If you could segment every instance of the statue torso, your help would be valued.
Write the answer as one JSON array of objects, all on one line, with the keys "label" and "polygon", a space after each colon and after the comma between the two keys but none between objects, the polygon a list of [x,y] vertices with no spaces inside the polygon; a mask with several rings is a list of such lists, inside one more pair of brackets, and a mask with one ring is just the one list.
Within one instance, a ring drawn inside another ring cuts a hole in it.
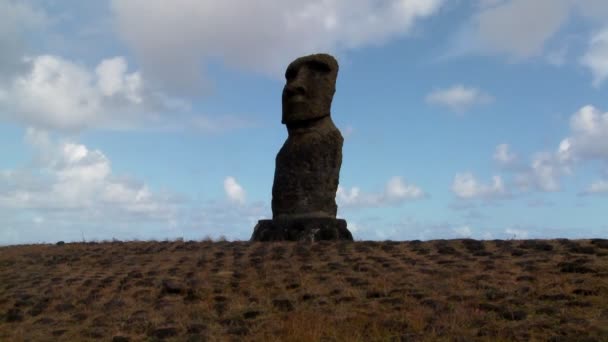
[{"label": "statue torso", "polygon": [[336,217],[337,207],[335,200],[342,158],[343,137],[328,117],[327,122],[317,128],[300,132],[291,132],[288,138],[277,155],[273,189],[272,210],[275,217]]}]

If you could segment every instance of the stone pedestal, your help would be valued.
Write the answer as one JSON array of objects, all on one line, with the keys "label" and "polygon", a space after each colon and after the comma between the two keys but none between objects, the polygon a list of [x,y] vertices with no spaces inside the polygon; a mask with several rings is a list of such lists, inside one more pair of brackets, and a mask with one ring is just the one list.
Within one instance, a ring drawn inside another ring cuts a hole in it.
[{"label": "stone pedestal", "polygon": [[348,229],[346,221],[342,219],[328,218],[299,218],[295,219],[259,220],[253,231],[251,241],[307,241],[334,240],[344,240],[353,241],[352,235]]}]

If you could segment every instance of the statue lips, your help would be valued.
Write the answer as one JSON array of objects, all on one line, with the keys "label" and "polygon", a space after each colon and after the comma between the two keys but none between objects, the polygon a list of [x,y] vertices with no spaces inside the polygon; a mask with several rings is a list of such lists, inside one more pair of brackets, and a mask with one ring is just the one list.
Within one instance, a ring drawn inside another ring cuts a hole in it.
[{"label": "statue lips", "polygon": [[295,94],[290,97],[289,96],[288,102],[291,103],[300,103],[305,102],[307,101],[305,96],[302,94]]},{"label": "statue lips", "polygon": [[296,113],[306,112],[308,107],[308,100],[304,94],[298,93],[294,93],[289,96],[286,102],[286,107],[289,112]]}]

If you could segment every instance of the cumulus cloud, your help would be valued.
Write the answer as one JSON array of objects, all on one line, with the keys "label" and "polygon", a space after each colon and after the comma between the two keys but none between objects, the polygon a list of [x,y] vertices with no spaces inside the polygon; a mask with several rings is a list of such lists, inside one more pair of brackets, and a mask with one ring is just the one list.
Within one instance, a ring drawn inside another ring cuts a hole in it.
[{"label": "cumulus cloud", "polygon": [[227,176],[224,181],[224,188],[226,195],[230,201],[241,204],[244,204],[246,199],[246,195],[245,191],[242,187],[236,180],[233,176]]},{"label": "cumulus cloud", "polygon": [[96,67],[95,72],[97,79],[97,84],[100,91],[103,96],[110,97],[120,94],[132,103],[142,103],[142,80],[141,75],[138,71],[127,75],[127,63],[123,57],[115,57],[113,58],[104,60]]},{"label": "cumulus cloud", "polygon": [[606,180],[597,180],[588,186],[588,188],[581,194],[588,195],[603,195],[608,194],[608,181]]},{"label": "cumulus cloud", "polygon": [[552,192],[561,190],[561,178],[566,175],[571,174],[571,164],[559,158],[559,153],[539,152],[533,157],[529,166],[524,171],[517,173],[515,180],[520,187],[527,190],[534,189],[546,192]]},{"label": "cumulus cloud", "polygon": [[110,209],[148,218],[165,219],[170,217],[172,210],[167,199],[152,193],[148,187],[140,183],[119,178],[112,173],[110,160],[99,150],[93,150],[84,145],[68,141],[56,141],[50,138],[46,132],[28,129],[25,140],[35,149],[37,155],[36,162],[37,168],[32,170],[3,170],[2,177],[3,190],[0,194],[0,206],[4,208],[44,210],[54,209],[65,210],[79,210],[95,212],[104,205]]},{"label": "cumulus cloud", "polygon": [[395,176],[388,180],[383,191],[379,193],[365,193],[361,191],[359,187],[345,188],[339,185],[336,195],[336,199],[339,206],[344,208],[355,207],[371,207],[388,206],[398,204],[408,200],[413,200],[422,198],[426,196],[423,190],[419,187],[413,184],[408,184],[400,177]]},{"label": "cumulus cloud", "polygon": [[496,148],[494,153],[493,158],[500,166],[506,168],[514,166],[518,159],[517,155],[514,152],[510,151],[510,146],[507,144],[499,144]]},{"label": "cumulus cloud", "polygon": [[607,28],[593,35],[590,40],[588,49],[581,59],[581,64],[589,69],[593,76],[593,85],[598,88],[608,77],[608,28]]},{"label": "cumulus cloud", "polygon": [[461,173],[455,175],[451,188],[452,192],[460,199],[494,199],[506,196],[507,194],[502,178],[499,176],[492,176],[492,184],[484,184],[477,180],[473,174],[469,172]]},{"label": "cumulus cloud", "polygon": [[[582,14],[582,18],[594,21],[598,19],[605,20],[608,10],[608,3],[602,0],[538,0],[534,1],[520,0],[481,0],[478,6],[478,11],[474,14],[464,30],[468,39],[476,41],[476,45],[469,45],[470,52],[504,53],[515,58],[526,58],[541,55],[548,40],[555,36],[560,29],[572,15],[578,13]],[[539,20],[538,13],[543,13],[542,20]],[[517,21],[517,25],[512,24]]]},{"label": "cumulus cloud", "polygon": [[422,190],[418,187],[414,185],[406,184],[401,177],[393,177],[387,182],[385,190],[386,198],[393,200],[409,199],[422,197],[424,194]]},{"label": "cumulus cloud", "polygon": [[[138,129],[169,130],[195,130],[207,132],[215,132],[248,126],[252,123],[239,117],[239,113],[215,113],[214,117],[206,113],[193,113],[189,102],[183,97],[167,95],[152,78],[144,77],[142,70],[130,70],[126,57],[118,56],[101,59],[97,65],[88,65],[61,56],[50,54],[38,55],[29,44],[39,40],[44,42],[43,49],[65,39],[62,33],[53,32],[65,18],[51,16],[37,1],[0,0],[0,79],[0,121],[10,121],[41,129],[73,133],[88,128],[96,128],[117,130]],[[185,68],[185,73],[196,74],[193,69]],[[164,51],[169,55],[175,51]]]},{"label": "cumulus cloud", "polygon": [[9,79],[23,67],[22,57],[28,48],[24,38],[25,34],[33,30],[41,28],[47,25],[49,19],[45,12],[39,9],[33,7],[26,1],[16,1],[4,0],[0,2],[0,52],[0,83],[7,78]]},{"label": "cumulus cloud", "polygon": [[317,0],[304,2],[292,0],[278,2],[267,0],[252,1],[228,0],[219,2],[210,0],[199,1],[177,0],[168,7],[164,1],[154,0],[113,0],[111,6],[120,36],[133,50],[143,65],[144,72],[177,91],[187,91],[200,82],[201,64],[205,61],[220,60],[230,66],[277,76],[282,74],[286,62],[298,56],[318,51],[337,52],[370,45],[375,45],[410,32],[418,20],[431,16],[439,10],[444,0],[392,0],[380,2],[369,0],[343,0],[331,1]]},{"label": "cumulus cloud", "polygon": [[[486,6],[477,13],[472,21],[473,31],[480,48],[491,52],[506,53],[517,58],[524,58],[536,56],[541,54],[546,41],[556,33],[568,16],[569,0],[538,0],[534,1],[520,0],[497,2],[493,5]],[[539,20],[538,13],[542,13],[542,20]]]},{"label": "cumulus cloud", "polygon": [[[608,113],[603,113],[595,107],[589,105],[583,107],[573,114],[570,119],[570,134],[560,142],[557,148],[552,152],[546,151],[535,153],[532,157],[529,165],[517,165],[517,167],[508,167],[504,170],[515,172],[514,182],[525,190],[536,190],[548,192],[559,191],[561,187],[561,181],[564,176],[573,174],[575,168],[582,163],[589,161],[597,161],[608,164]],[[513,165],[518,157],[510,151],[508,144],[502,144],[497,147],[493,157],[502,166]],[[591,194],[590,189],[601,189],[601,182],[582,192]]]},{"label": "cumulus cloud", "polygon": [[0,117],[45,129],[68,131],[80,130],[86,127],[112,126],[125,121],[129,122],[127,115],[143,115],[142,103],[143,89],[141,76],[138,72],[126,73],[126,61],[121,57],[105,60],[100,63],[95,74],[86,67],[56,56],[44,55],[26,60],[32,68],[25,74],[17,76],[8,87],[0,90],[5,94],[0,100],[0,106],[3,110]]},{"label": "cumulus cloud", "polygon": [[[33,152],[33,158],[23,166],[7,169],[0,169],[0,221],[4,222],[0,233],[0,245],[33,242],[72,241],[98,239],[158,239],[182,237],[200,239],[207,235],[216,238],[222,235],[234,239],[248,239],[257,220],[270,216],[270,210],[264,202],[245,202],[245,191],[233,177],[226,177],[224,185],[229,201],[196,201],[183,195],[152,189],[142,181],[114,173],[110,158],[101,151],[71,140],[60,139],[45,131],[29,128],[24,139]],[[241,205],[235,206],[235,201]]]},{"label": "cumulus cloud", "polygon": [[435,105],[443,106],[455,112],[464,112],[477,105],[487,104],[493,102],[493,97],[483,92],[476,88],[463,86],[464,85],[455,85],[446,89],[441,89],[435,90],[426,96],[426,102]]},{"label": "cumulus cloud", "polygon": [[593,106],[589,105],[583,107],[575,113],[573,115],[570,120],[570,125],[571,135],[561,141],[558,153],[561,160],[598,160],[608,162],[608,113],[603,113],[598,109]]},{"label": "cumulus cloud", "polygon": [[608,16],[608,3],[603,0],[586,0],[582,1],[574,0],[570,0],[571,2],[581,14],[593,20],[600,22],[604,22]]},{"label": "cumulus cloud", "polygon": [[[18,231],[12,238],[18,240],[13,242],[36,240],[38,236],[47,236],[46,229],[52,227],[56,234],[56,238],[74,234],[70,230],[81,229],[91,235],[103,235],[103,230],[111,231],[122,223],[146,224],[153,223],[169,226],[175,220],[179,201],[170,194],[154,192],[146,185],[133,179],[118,176],[113,173],[110,160],[103,152],[72,141],[63,141],[50,137],[47,133],[29,128],[25,139],[35,152],[35,159],[25,167],[0,171],[0,217]],[[46,241],[52,241],[54,237],[48,236]],[[7,237],[3,233],[0,238]]]},{"label": "cumulus cloud", "polygon": [[208,132],[216,132],[252,125],[248,121],[237,116],[222,115],[214,117],[193,113],[188,103],[178,98],[170,97],[147,86],[140,71],[129,72],[126,58],[119,56],[102,60],[94,69],[57,56],[43,55],[26,59],[29,69],[18,75],[10,82],[0,87],[0,119],[15,122],[42,129],[65,132],[75,132],[89,128],[117,130],[143,129],[164,130],[194,130]]},{"label": "cumulus cloud", "polygon": [[472,233],[470,226],[466,225],[462,225],[464,226],[461,226],[453,228],[453,231],[460,237],[467,238],[471,237]]},{"label": "cumulus cloud", "polygon": [[[566,61],[566,53],[569,47],[566,40],[557,41],[558,32],[565,26],[569,19],[575,16],[579,19],[583,19],[590,28],[600,24],[605,24],[608,13],[608,2],[601,0],[537,0],[533,1],[523,0],[479,0],[476,11],[468,22],[454,37],[454,46],[448,55],[475,54],[495,54],[507,56],[511,60],[518,61],[541,56],[550,63],[556,65],[563,65]],[[606,49],[606,37],[604,31],[595,34],[591,37],[589,49],[581,61],[586,66],[591,70],[594,76],[594,85],[598,86],[606,78],[607,68],[605,63]],[[538,16],[542,12],[542,19]]]}]

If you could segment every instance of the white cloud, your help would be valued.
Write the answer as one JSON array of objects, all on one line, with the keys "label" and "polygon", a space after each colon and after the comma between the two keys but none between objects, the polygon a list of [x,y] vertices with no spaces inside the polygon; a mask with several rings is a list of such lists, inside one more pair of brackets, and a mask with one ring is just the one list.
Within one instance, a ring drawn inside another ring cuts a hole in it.
[{"label": "white cloud", "polygon": [[169,6],[162,0],[114,0],[111,4],[120,36],[131,47],[142,63],[145,74],[150,76],[177,91],[186,91],[200,82],[200,69],[203,61],[219,60],[231,66],[278,76],[282,74],[287,63],[296,57],[320,51],[338,52],[370,45],[375,45],[410,32],[418,20],[437,13],[444,0],[392,0],[380,2],[369,0],[338,0],[334,1],[316,0],[303,2],[294,0],[278,1],[265,0],[253,1],[227,0],[221,2],[209,0],[198,1],[176,0]]},{"label": "white cloud", "polygon": [[533,155],[529,164],[506,169],[509,171],[515,171],[514,182],[522,190],[530,191],[535,190],[546,192],[553,192],[561,190],[561,180],[564,176],[572,174],[572,164],[568,158],[566,150],[567,144],[562,143],[556,152],[539,152]]},{"label": "white cloud", "polygon": [[533,158],[531,163],[527,170],[518,174],[516,177],[516,182],[524,189],[534,188],[546,192],[551,192],[560,190],[560,180],[563,175],[571,173],[568,165],[563,163],[551,153],[542,152],[536,154]]},{"label": "white cloud", "polygon": [[[527,58],[541,55],[549,40],[553,38],[570,17],[576,14],[582,14],[581,18],[593,21],[605,22],[606,15],[608,15],[608,3],[603,0],[537,0],[533,1],[523,0],[483,0],[479,2],[478,11],[474,14],[464,30],[468,40],[473,40],[476,44],[470,44],[466,47],[474,53],[485,52],[506,54],[517,59]],[[542,12],[542,19],[537,15]]]},{"label": "white cloud", "polygon": [[358,233],[362,231],[362,227],[356,222],[352,221],[354,222],[348,222],[348,228],[350,232],[354,234]]},{"label": "white cloud", "polygon": [[[593,28],[606,23],[608,12],[608,1],[601,0],[479,0],[476,11],[468,22],[455,34],[452,48],[448,56],[467,54],[495,54],[507,56],[511,61],[520,61],[535,57],[541,57],[553,65],[561,65],[565,63],[569,46],[567,35],[559,36],[560,30],[574,17],[585,22],[584,26]],[[581,61],[586,66],[590,68],[594,76],[594,85],[598,86],[607,77],[606,54],[606,30],[592,35],[589,49]]]},{"label": "white cloud", "polygon": [[[523,0],[502,1],[499,5],[485,7],[477,13],[472,22],[475,38],[479,43],[481,48],[491,52],[506,53],[516,58],[524,58],[536,56],[541,54],[546,41],[556,33],[568,16],[569,5],[568,0],[537,0],[533,1]],[[537,15],[542,12],[542,19]]]},{"label": "white cloud", "polygon": [[467,238],[471,237],[472,233],[472,231],[470,227],[466,225],[462,226],[461,226],[453,228],[453,230],[459,237],[463,237]]},{"label": "white cloud", "polygon": [[[10,86],[4,90],[7,94],[0,103],[4,113],[0,115],[10,120],[41,128],[68,131],[78,130],[86,127],[107,126],[115,125],[119,121],[129,121],[128,114],[140,105],[143,91],[139,73],[126,74],[126,62],[120,57],[103,61],[98,65],[97,76],[85,67],[56,56],[44,55],[27,60],[32,67],[28,73],[16,77]],[[109,70],[112,65],[119,65],[123,67]],[[143,107],[134,112],[141,116]]]},{"label": "white cloud", "polygon": [[[0,169],[0,221],[4,224],[0,232],[0,244],[64,241],[80,241],[83,235],[86,239],[158,239],[182,237],[200,239],[207,235],[217,238],[222,235],[235,239],[248,239],[257,220],[270,216],[270,210],[266,204],[259,202],[245,203],[245,192],[233,177],[227,177],[223,185],[231,201],[198,202],[183,196],[163,191],[154,191],[142,181],[114,174],[110,159],[101,151],[70,140],[60,140],[46,132],[29,128],[24,139],[34,152],[34,158],[23,166],[10,169]],[[234,201],[241,204],[235,207]]]},{"label": "white cloud", "polygon": [[511,149],[508,144],[499,144],[496,148],[493,158],[500,166],[504,167],[508,167],[512,166],[516,163],[517,159],[517,155],[509,150]]},{"label": "white cloud", "polygon": [[49,19],[44,12],[31,6],[27,1],[12,1],[2,0],[0,3],[0,52],[0,83],[5,78],[10,78],[23,67],[21,59],[27,48],[24,37],[27,32],[43,27],[48,23]]},{"label": "white cloud", "polygon": [[467,172],[465,173],[460,173],[455,175],[451,188],[452,192],[458,197],[462,199],[494,199],[506,196],[507,194],[502,178],[499,176],[492,176],[492,184],[484,184],[479,182],[472,173]]},{"label": "white cloud", "polygon": [[589,187],[582,194],[591,195],[608,194],[608,181],[606,180],[598,180],[589,185]]},{"label": "white cloud", "polygon": [[30,171],[26,170],[4,170],[0,179],[4,186],[0,196],[0,207],[18,210],[22,209],[43,210],[69,210],[82,211],[91,214],[105,207],[110,210],[141,216],[142,218],[165,219],[172,215],[173,209],[167,199],[151,193],[147,186],[115,177],[112,173],[110,160],[100,150],[92,150],[84,145],[68,141],[54,141],[42,132],[29,129],[25,140],[32,143],[38,154],[38,169]]},{"label": "white cloud", "polygon": [[[67,141],[63,142],[55,142],[46,137],[42,133],[29,129],[27,140],[38,142],[33,147],[45,155],[39,157],[40,169],[32,174],[17,170],[4,170],[3,183],[11,190],[0,193],[0,206],[5,208],[24,209],[65,209],[86,210],[91,209],[102,203],[127,212],[143,214],[150,217],[166,217],[171,211],[167,204],[159,197],[155,197],[146,186],[134,184],[117,178],[112,175],[110,161],[100,150],[91,150],[84,145]],[[29,186],[19,181],[34,176],[41,179],[42,187]]]},{"label": "white cloud", "polygon": [[413,184],[408,184],[400,177],[396,176],[387,181],[384,191],[380,193],[364,193],[356,186],[349,189],[338,185],[336,196],[337,203],[341,207],[369,207],[388,206],[398,204],[408,200],[420,199],[426,196],[423,190],[419,187]]},{"label": "white cloud", "polygon": [[[589,105],[583,107],[570,117],[570,134],[562,140],[554,152],[541,152],[534,154],[529,165],[507,168],[507,170],[515,171],[515,183],[525,190],[534,189],[547,192],[559,191],[561,187],[561,180],[564,176],[573,174],[575,167],[587,161],[593,161],[608,162],[608,113],[603,113],[595,107]],[[493,158],[499,162],[510,160],[508,146],[499,145]],[[589,188],[583,192],[588,192]]]},{"label": "white cloud", "polygon": [[608,16],[608,3],[604,0],[570,0],[571,4],[573,4],[580,13],[584,16],[596,21],[605,23],[605,21]]},{"label": "white cloud", "polygon": [[385,190],[386,198],[390,200],[394,200],[398,201],[404,199],[413,199],[422,197],[424,194],[422,190],[418,187],[410,184],[406,184],[401,177],[393,177],[387,182]]},{"label": "white cloud", "polygon": [[[10,121],[41,129],[74,133],[89,128],[120,130],[139,129],[166,130],[193,130],[217,132],[251,125],[251,123],[232,114],[216,113],[212,116],[200,113],[192,113],[191,106],[183,97],[173,97],[160,90],[159,84],[147,77],[139,70],[129,70],[126,59],[121,56],[107,58],[92,66],[53,54],[37,55],[31,51],[65,50],[73,52],[83,47],[68,43],[64,35],[70,33],[53,31],[71,14],[62,13],[50,15],[38,1],[0,0],[0,80],[0,121]],[[76,32],[72,39],[82,40],[81,32]],[[184,67],[184,73],[195,74],[190,68]],[[174,37],[174,41],[181,41],[180,37]],[[169,55],[176,51],[164,51]],[[164,9],[159,15],[164,16]]]},{"label": "white cloud", "polygon": [[115,57],[113,58],[104,60],[99,64],[95,70],[98,80],[98,86],[102,94],[107,97],[111,97],[118,94],[121,94],[132,103],[142,103],[142,79],[139,72],[135,72],[131,74],[127,74],[127,63],[123,57]]},{"label": "white cloud", "polygon": [[42,129],[67,132],[74,132],[89,128],[117,130],[140,129],[167,130],[195,130],[207,132],[215,132],[252,125],[245,120],[236,116],[219,115],[212,117],[192,113],[189,104],[179,98],[173,98],[147,87],[141,73],[137,71],[129,72],[125,57],[115,57],[102,60],[92,71],[85,66],[57,56],[44,55],[28,59],[30,69],[14,78],[12,82],[4,87],[0,83],[0,120],[7,120]]},{"label": "white cloud", "polygon": [[[338,186],[336,197],[339,206],[354,206],[357,204],[362,202],[361,198],[362,198],[360,188],[356,187],[352,187],[350,190],[341,186]],[[367,202],[369,201],[362,201]]]},{"label": "white cloud", "polygon": [[241,204],[244,204],[246,199],[246,195],[245,191],[242,187],[236,180],[234,177],[229,176],[224,179],[224,188],[226,195],[230,201]]},{"label": "white cloud", "polygon": [[561,159],[568,160],[575,160],[580,159],[608,161],[608,113],[603,113],[598,109],[589,105],[583,107],[572,116],[570,120],[571,135],[565,139],[560,143],[559,152]]},{"label": "white cloud", "polygon": [[455,112],[463,112],[469,110],[472,106],[491,103],[494,100],[493,97],[483,92],[476,88],[463,86],[464,85],[455,85],[446,89],[439,89],[432,92],[426,96],[427,103],[446,107]]},{"label": "white cloud", "polygon": [[593,35],[590,40],[588,49],[581,59],[581,64],[589,69],[593,76],[593,83],[594,87],[599,87],[608,77],[608,28]]}]

